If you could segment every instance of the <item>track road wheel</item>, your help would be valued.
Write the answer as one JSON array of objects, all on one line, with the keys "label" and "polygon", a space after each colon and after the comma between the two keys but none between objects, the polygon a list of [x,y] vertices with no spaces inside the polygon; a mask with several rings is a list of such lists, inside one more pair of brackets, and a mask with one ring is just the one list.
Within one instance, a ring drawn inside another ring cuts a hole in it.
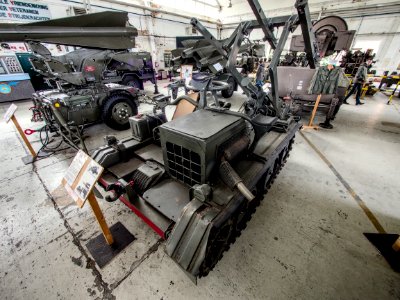
[{"label": "track road wheel", "polygon": [[207,275],[214,267],[217,263],[222,257],[224,251],[226,251],[229,246],[231,237],[234,233],[234,220],[230,219],[223,224],[220,228],[212,228],[206,251],[205,258],[200,268],[199,273],[199,277],[203,277]]},{"label": "track road wheel", "polygon": [[229,79],[227,81],[229,88],[226,89],[221,91],[221,93],[222,97],[226,98],[230,98],[233,94],[235,89],[235,80],[231,77],[229,77]]},{"label": "track road wheel", "polygon": [[140,81],[137,77],[133,76],[128,76],[124,78],[122,82],[123,85],[134,87],[140,90],[143,90],[142,85]]},{"label": "track road wheel", "polygon": [[[256,197],[249,204],[245,199],[240,206],[220,228],[213,227],[210,233],[205,255],[205,258],[200,267],[199,272],[199,277],[205,277],[215,266],[222,257],[224,252],[229,250],[231,244],[235,242],[237,237],[241,235],[242,230],[246,228],[248,222],[259,205],[263,195],[261,191],[262,189],[255,188],[251,191]],[[262,182],[257,185],[264,183]]]},{"label": "track road wheel", "polygon": [[129,128],[129,117],[137,114],[137,107],[132,98],[126,95],[120,94],[116,94],[109,97],[105,101],[102,108],[102,119],[106,125],[113,129],[120,130],[124,130]]},{"label": "track road wheel", "polygon": [[256,196],[251,202],[244,201],[225,223],[218,228],[213,227],[210,233],[205,255],[205,258],[199,269],[199,277],[205,277],[214,268],[217,263],[223,256],[224,251],[229,250],[231,244],[235,242],[237,237],[239,237],[251,219],[257,208],[265,197],[270,187],[289,155],[294,139],[294,137],[288,144],[287,149],[283,149],[281,153],[277,156],[273,166],[267,171],[257,184],[255,188],[252,189],[252,194]]}]

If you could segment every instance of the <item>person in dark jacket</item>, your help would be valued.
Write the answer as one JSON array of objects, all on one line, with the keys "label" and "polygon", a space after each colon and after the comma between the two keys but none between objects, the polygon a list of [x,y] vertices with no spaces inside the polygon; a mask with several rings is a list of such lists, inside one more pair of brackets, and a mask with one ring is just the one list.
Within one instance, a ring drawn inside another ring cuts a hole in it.
[{"label": "person in dark jacket", "polygon": [[264,74],[265,69],[264,68],[264,63],[265,62],[261,61],[257,69],[256,76],[256,86],[261,87],[263,86]]},{"label": "person in dark jacket", "polygon": [[363,105],[364,103],[360,101],[361,94],[362,90],[362,88],[367,79],[367,71],[372,62],[372,60],[367,60],[366,62],[359,67],[353,81],[353,86],[352,88],[347,95],[343,102],[345,104],[350,104],[346,101],[350,96],[356,92],[356,105]]},{"label": "person in dark jacket", "polygon": [[[240,74],[244,77],[248,77],[249,72],[249,68],[247,62],[243,64],[242,67]],[[243,94],[245,94],[244,90],[242,93]]]},{"label": "person in dark jacket", "polygon": [[241,74],[245,77],[247,77],[249,72],[249,68],[247,64],[248,63],[244,63],[242,66],[242,68],[240,74]]},{"label": "person in dark jacket", "polygon": [[327,112],[325,122],[319,124],[320,127],[328,129],[332,129],[333,127],[330,123],[331,120],[333,120],[338,111],[344,97],[347,88],[349,84],[349,81],[340,67],[336,66],[339,63],[335,60],[330,58],[331,59],[326,59],[321,62],[322,66],[318,68],[313,77],[311,81],[310,86],[308,90],[309,94],[316,94],[314,95],[323,94],[335,94],[331,101],[329,111]]}]

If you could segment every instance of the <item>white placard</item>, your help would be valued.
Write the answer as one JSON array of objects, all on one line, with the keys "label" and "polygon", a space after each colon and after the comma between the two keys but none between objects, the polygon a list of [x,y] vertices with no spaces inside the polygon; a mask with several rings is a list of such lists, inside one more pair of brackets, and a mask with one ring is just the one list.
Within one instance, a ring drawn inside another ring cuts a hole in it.
[{"label": "white placard", "polygon": [[219,63],[214,64],[213,66],[216,70],[218,72],[222,70],[223,70],[223,66]]},{"label": "white placard", "polygon": [[72,186],[77,177],[85,162],[86,162],[87,156],[81,149],[74,158],[64,177],[69,186]]},{"label": "white placard", "polygon": [[17,109],[17,106],[15,104],[11,104],[7,111],[6,112],[3,118],[7,124],[9,122],[11,118],[14,114]]},{"label": "white placard", "polygon": [[48,5],[38,2],[31,2],[12,0],[0,0],[0,20],[14,21],[25,22],[31,22],[49,20],[51,19],[51,14]]},{"label": "white placard", "polygon": [[93,160],[91,159],[85,171],[79,181],[74,191],[81,199],[86,199],[88,196],[89,190],[90,192],[97,180],[100,175],[100,171],[102,171],[102,167],[97,163]]},{"label": "white placard", "polygon": [[299,81],[298,83],[297,90],[302,90],[303,86],[303,81]]},{"label": "white placard", "polygon": [[84,204],[89,195],[92,191],[93,187],[100,177],[104,169],[101,165],[100,165],[84,152],[81,149],[74,158],[63,179],[62,182],[65,188],[68,193],[74,200],[79,207],[83,207]]},{"label": "white placard", "polygon": [[192,78],[193,70],[193,66],[191,65],[181,65],[181,79],[183,79],[187,80]]}]

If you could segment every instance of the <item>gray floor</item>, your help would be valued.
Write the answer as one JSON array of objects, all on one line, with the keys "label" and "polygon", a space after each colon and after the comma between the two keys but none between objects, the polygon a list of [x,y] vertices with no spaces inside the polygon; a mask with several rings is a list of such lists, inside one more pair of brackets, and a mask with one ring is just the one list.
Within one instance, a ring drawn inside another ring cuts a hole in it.
[{"label": "gray floor", "polygon": [[[71,201],[60,198],[51,199],[51,194],[57,187],[74,154],[69,150],[26,166],[20,160],[26,153],[12,124],[2,122],[0,126],[1,206],[0,215],[0,299],[213,299],[400,299],[400,275],[391,270],[385,261],[364,237],[362,232],[377,232],[358,204],[323,160],[319,157],[302,136],[298,134],[291,157],[245,231],[210,274],[195,286],[169,258],[164,252],[164,242],[122,203],[100,202],[109,225],[121,221],[137,239],[102,270],[95,266],[84,244],[100,232],[89,206],[79,209]],[[371,210],[387,232],[400,233],[400,190],[399,186],[400,152],[400,102],[396,97],[392,106],[386,106],[387,97],[380,93],[371,98],[365,99],[366,105],[359,107],[352,105],[343,107],[334,123],[334,130],[303,131],[304,135],[321,151]],[[88,147],[93,149],[102,144],[102,136],[112,131],[103,125],[96,125],[88,130]],[[18,102],[17,116],[23,128],[38,128],[39,124],[30,123],[29,102]],[[35,148],[39,148],[37,134],[29,137]],[[4,114],[8,104],[0,105],[0,115]],[[127,131],[117,133],[119,137],[130,136]],[[235,93],[235,102],[243,96],[239,93]]]}]

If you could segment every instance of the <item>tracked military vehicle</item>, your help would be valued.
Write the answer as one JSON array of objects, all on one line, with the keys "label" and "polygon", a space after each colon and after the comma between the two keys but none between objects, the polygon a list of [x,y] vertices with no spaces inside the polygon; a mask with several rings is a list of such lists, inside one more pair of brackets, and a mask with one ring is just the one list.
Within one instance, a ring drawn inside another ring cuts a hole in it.
[{"label": "tracked military vehicle", "polygon": [[[303,33],[309,65],[315,68],[318,64],[318,49],[309,15],[307,1],[296,0],[297,15],[267,19],[257,0],[248,0],[257,20],[241,22],[228,39],[221,41],[217,39],[196,19],[192,19],[191,23],[215,49],[222,58],[220,61],[246,93],[247,98],[239,111],[234,111],[214,97],[208,100],[206,92],[216,93],[227,88],[226,82],[216,81],[211,73],[196,73],[187,88],[197,93],[178,97],[172,104],[178,104],[173,119],[167,122],[163,111],[131,118],[132,137],[118,141],[115,137],[107,137],[108,144],[96,150],[92,157],[108,170],[100,180],[101,185],[113,194],[105,199],[113,202],[119,199],[166,241],[166,252],[194,281],[210,272],[243,230],[288,158],[295,136],[301,125],[291,114],[289,105],[278,96],[278,86],[288,84],[284,81],[278,83],[276,71],[281,53],[290,32],[300,25]],[[236,69],[237,54],[243,41],[256,28],[262,28],[266,40],[274,51],[270,67],[271,91],[265,91],[253,85],[248,78],[242,76]],[[273,30],[283,25],[279,38],[275,37]]]},{"label": "tracked military vehicle", "polygon": [[[104,12],[92,14],[25,24],[0,24],[0,42],[22,41],[28,43],[33,53],[31,64],[36,71],[44,76],[53,89],[33,93],[36,114],[39,112],[51,129],[79,139],[82,126],[103,120],[111,128],[120,130],[129,128],[129,117],[137,114],[139,89],[143,87],[141,82],[146,79],[155,82],[154,72],[149,53],[132,53],[127,50],[134,48],[137,31],[133,26],[127,26],[127,13],[113,12]],[[83,47],[61,56],[53,57],[43,43],[59,44]],[[118,84],[122,82],[128,86]]]}]

